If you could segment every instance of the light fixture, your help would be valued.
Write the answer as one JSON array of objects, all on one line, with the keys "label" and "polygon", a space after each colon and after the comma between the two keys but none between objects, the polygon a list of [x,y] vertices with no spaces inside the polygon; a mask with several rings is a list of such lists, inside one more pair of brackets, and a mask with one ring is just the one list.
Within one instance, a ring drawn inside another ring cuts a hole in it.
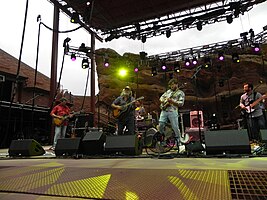
[{"label": "light fixture", "polygon": [[198,63],[197,58],[194,56],[192,60],[192,64],[195,65]]},{"label": "light fixture", "polygon": [[185,61],[185,66],[188,67],[190,66],[190,62],[189,58],[186,58]]},{"label": "light fixture", "polygon": [[223,52],[219,52],[218,55],[218,59],[219,61],[223,61],[224,60],[224,56]]},{"label": "light fixture", "polygon": [[178,61],[177,60],[174,64],[174,72],[175,72],[179,73],[181,69],[180,65]]},{"label": "light fixture", "polygon": [[261,52],[260,51],[260,47],[258,43],[256,43],[253,45],[253,49],[255,53]]},{"label": "light fixture", "polygon": [[233,16],[232,15],[228,15],[226,18],[227,23],[230,24],[233,22]]},{"label": "light fixture", "polygon": [[135,66],[134,71],[136,74],[139,70],[139,68],[137,67],[136,68]]},{"label": "light fixture", "polygon": [[197,25],[197,30],[201,31],[202,29],[202,22],[200,21],[198,21],[196,25]]},{"label": "light fixture", "polygon": [[233,53],[232,56],[232,61],[235,63],[240,63],[239,55],[237,53]]},{"label": "light fixture", "polygon": [[166,32],[166,36],[168,39],[171,35],[171,30],[169,28]]},{"label": "light fixture", "polygon": [[166,71],[167,67],[166,68],[166,63],[164,62],[162,62],[161,69],[164,71]]},{"label": "light fixture", "polygon": [[77,12],[73,12],[75,13],[72,13],[70,21],[72,23],[77,23],[81,20],[79,18],[79,14]]},{"label": "light fixture", "polygon": [[151,75],[154,76],[158,75],[157,74],[157,68],[156,67],[152,67],[151,71]]},{"label": "light fixture", "polygon": [[71,55],[71,60],[74,61],[76,60],[76,56],[73,52]]},{"label": "light fixture", "polygon": [[211,58],[209,57],[204,57],[204,66],[205,68],[209,68],[211,65]]},{"label": "light fixture", "polygon": [[83,58],[82,63],[82,68],[84,69],[89,68],[89,62],[88,58]]},{"label": "light fixture", "polygon": [[105,67],[109,67],[109,57],[108,59],[107,55],[105,55],[104,60],[104,65]]},{"label": "light fixture", "polygon": [[143,35],[141,38],[142,43],[145,43],[146,41],[146,35]]}]

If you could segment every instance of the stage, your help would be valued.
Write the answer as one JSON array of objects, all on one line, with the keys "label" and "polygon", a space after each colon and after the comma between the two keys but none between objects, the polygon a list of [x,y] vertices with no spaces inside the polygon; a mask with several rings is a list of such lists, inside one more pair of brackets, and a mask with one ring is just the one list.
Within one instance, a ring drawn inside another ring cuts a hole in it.
[{"label": "stage", "polygon": [[111,199],[169,199],[181,199],[190,200],[194,199],[207,200],[223,199],[227,200],[236,199],[267,199],[267,156],[237,155],[207,156],[199,154],[193,155],[188,155],[184,154],[178,155],[173,150],[167,154],[156,156],[149,155],[143,150],[143,154],[136,156],[112,155],[98,156],[56,157],[48,147],[44,147],[45,151],[45,155],[39,156],[9,158],[7,149],[1,149],[0,154],[1,159],[0,166],[0,199],[6,200],[19,199]]}]

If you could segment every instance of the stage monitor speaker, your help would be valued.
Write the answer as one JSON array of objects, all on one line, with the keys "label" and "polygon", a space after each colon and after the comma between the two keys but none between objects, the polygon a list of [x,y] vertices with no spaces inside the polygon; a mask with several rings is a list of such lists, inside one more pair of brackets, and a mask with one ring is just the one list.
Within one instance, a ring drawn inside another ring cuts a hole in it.
[{"label": "stage monitor speaker", "polygon": [[[190,127],[193,128],[199,128],[199,123],[200,125],[200,128],[202,128],[204,127],[203,112],[204,111],[190,111]],[[199,118],[198,116],[199,114]],[[200,123],[198,122],[200,121]]]},{"label": "stage monitor speaker", "polygon": [[260,133],[261,142],[266,143],[267,143],[267,129],[262,129],[261,128]]},{"label": "stage monitor speaker", "polygon": [[43,148],[38,142],[33,139],[25,139],[23,140],[12,140],[11,144],[8,151],[10,157],[11,156],[40,156],[44,154],[45,154],[45,150]]},{"label": "stage monitor speaker", "polygon": [[142,152],[142,139],[140,138],[136,135],[119,135],[115,136],[107,136],[106,141],[105,147],[105,151],[109,153],[116,152],[120,152],[126,155],[140,155]]},{"label": "stage monitor speaker", "polygon": [[70,156],[77,155],[79,152],[79,147],[81,139],[82,138],[78,137],[76,138],[66,138],[58,139],[55,149],[55,155],[57,156],[61,156],[65,155],[66,156]]},{"label": "stage monitor speaker", "polygon": [[98,131],[97,130],[93,131],[90,131],[86,133],[82,140],[81,145],[81,153],[85,155],[100,155],[104,153],[104,144],[106,140],[106,136],[102,131]]},{"label": "stage monitor speaker", "polygon": [[246,129],[242,129],[240,130],[230,130],[210,131],[206,131],[205,134],[206,155],[223,154],[250,154],[251,152],[251,147],[250,147],[248,134]]}]

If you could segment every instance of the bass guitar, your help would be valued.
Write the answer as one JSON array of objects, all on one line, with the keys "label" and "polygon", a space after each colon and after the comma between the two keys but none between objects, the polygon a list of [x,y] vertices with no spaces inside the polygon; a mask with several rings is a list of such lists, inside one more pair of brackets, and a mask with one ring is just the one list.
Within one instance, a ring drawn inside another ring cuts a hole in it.
[{"label": "bass guitar", "polygon": [[134,103],[139,100],[144,99],[143,95],[142,97],[136,99],[124,105],[123,105],[121,110],[119,109],[114,109],[113,112],[113,116],[116,118],[122,117],[120,116],[128,110],[128,106]]},{"label": "bass guitar", "polygon": [[56,126],[60,126],[66,121],[70,118],[74,116],[75,115],[79,114],[83,111],[77,111],[79,112],[74,112],[69,115],[63,116],[59,118],[55,117],[53,118],[53,122]]}]

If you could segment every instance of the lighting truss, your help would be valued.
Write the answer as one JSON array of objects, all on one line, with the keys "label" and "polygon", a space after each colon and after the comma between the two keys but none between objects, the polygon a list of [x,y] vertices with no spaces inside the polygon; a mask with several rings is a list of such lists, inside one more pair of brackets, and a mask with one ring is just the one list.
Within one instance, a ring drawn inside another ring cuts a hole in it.
[{"label": "lighting truss", "polygon": [[148,61],[153,61],[157,60],[159,61],[163,60],[167,62],[183,61],[188,58],[189,59],[193,59],[194,57],[201,58],[202,58],[208,55],[212,55],[213,54],[217,56],[218,52],[222,52],[224,54],[232,54],[233,52],[237,52],[240,54],[244,54],[248,52],[252,53],[251,52],[251,45],[254,43],[260,44],[264,44],[267,43],[267,29],[264,29],[263,31],[259,33],[254,36],[253,40],[249,39],[248,40],[245,44],[243,38],[234,39],[232,40],[215,43],[210,44],[201,46],[174,51],[147,56]]},{"label": "lighting truss", "polygon": [[131,39],[137,39],[141,40],[142,37],[150,38],[156,36],[164,34],[170,36],[172,32],[181,31],[187,29],[196,28],[201,23],[202,26],[209,24],[212,24],[217,22],[226,21],[229,16],[233,18],[238,18],[241,13],[242,15],[247,11],[251,10],[254,5],[264,2],[264,0],[256,0],[252,1],[244,0],[227,0],[223,1],[219,1],[215,3],[208,4],[179,12],[174,13],[150,20],[138,22],[136,22],[131,25],[115,28],[111,30],[103,30],[100,34],[107,36],[104,41],[110,41],[121,37],[125,37]]}]

